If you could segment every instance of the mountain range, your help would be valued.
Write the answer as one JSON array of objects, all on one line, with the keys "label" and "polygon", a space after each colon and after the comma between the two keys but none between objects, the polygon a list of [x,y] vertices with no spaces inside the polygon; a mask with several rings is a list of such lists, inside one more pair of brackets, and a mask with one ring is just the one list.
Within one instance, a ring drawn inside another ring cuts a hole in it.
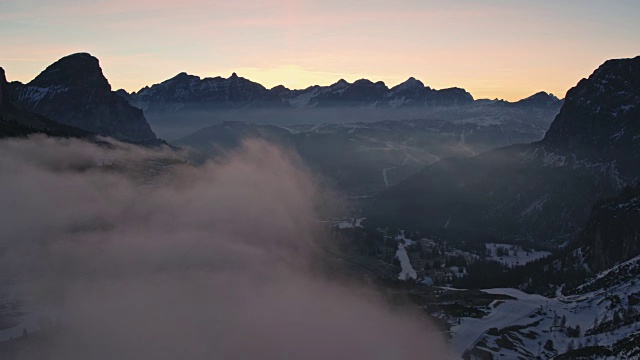
[{"label": "mountain range", "polygon": [[[306,157],[310,165],[340,189],[352,195],[369,195],[416,172],[424,165],[448,156],[467,156],[504,145],[541,139],[563,102],[554,96],[543,92],[514,103],[498,100],[474,100],[466,91],[457,88],[434,90],[413,78],[391,88],[364,79],[351,83],[341,80],[330,86],[312,86],[303,90],[291,90],[281,86],[270,89],[234,74],[226,79],[219,77],[202,79],[185,73],[132,94],[119,90],[114,92],[102,72],[98,59],[86,53],[77,53],[62,58],[49,66],[33,80],[25,84],[15,81],[4,85],[4,102],[23,115],[11,117],[15,128],[17,118],[29,126],[21,132],[44,132],[42,124],[31,130],[34,117],[47,122],[48,128],[64,126],[65,131],[54,133],[60,135],[80,133],[108,136],[124,141],[143,144],[158,144],[154,131],[179,128],[183,130],[174,145],[194,147],[206,156],[219,155],[239,144],[243,138],[265,136],[270,142],[279,137]],[[7,135],[20,133],[14,129],[5,131]],[[271,124],[282,125],[276,130]]]},{"label": "mountain range", "polygon": [[280,85],[268,90],[259,84],[238,76],[234,73],[228,78],[217,77],[211,78],[202,78],[184,73],[180,73],[174,77],[163,82],[130,94],[121,89],[118,93],[140,108],[150,113],[161,112],[177,112],[189,110],[209,110],[247,108],[305,108],[343,106],[385,108],[442,106],[453,106],[473,103],[473,97],[463,89],[457,88],[434,90],[412,77],[399,85],[389,88],[382,82],[373,82],[364,78],[351,83],[342,79],[329,86],[314,85],[302,90],[292,90]]},{"label": "mountain range", "polygon": [[544,91],[514,103],[499,100],[475,100],[465,89],[455,88],[435,90],[412,77],[402,83],[390,88],[383,83],[361,79],[351,83],[341,79],[328,87],[315,85],[301,90],[292,90],[280,85],[270,89],[234,74],[227,78],[218,77],[204,78],[181,73],[172,78],[130,94],[123,90],[114,91],[102,72],[98,59],[87,53],[77,53],[62,58],[49,66],[27,84],[16,81],[6,84],[4,94],[8,103],[53,121],[99,135],[110,136],[128,142],[151,143],[157,141],[156,134],[176,139],[206,126],[225,121],[243,121],[276,125],[417,119],[430,117],[459,119],[475,116],[498,122],[503,118],[522,119],[539,132],[546,128],[562,104],[562,100]]},{"label": "mountain range", "polygon": [[302,90],[293,90],[280,85],[269,90],[260,84],[238,76],[234,73],[228,78],[217,77],[207,78],[181,73],[172,78],[132,93],[120,89],[116,92],[134,106],[143,109],[150,122],[161,135],[170,139],[176,139],[213,123],[225,121],[242,121],[275,125],[286,125],[312,123],[336,123],[360,121],[375,121],[423,118],[444,111],[454,112],[467,111],[462,109],[495,108],[495,118],[508,111],[518,109],[522,111],[531,110],[541,118],[553,118],[563,102],[551,94],[540,92],[530,97],[514,103],[498,100],[483,100],[475,101],[471,94],[461,88],[433,89],[412,77],[402,83],[390,88],[383,83],[362,79],[350,83],[342,79],[329,86],[314,85]]}]

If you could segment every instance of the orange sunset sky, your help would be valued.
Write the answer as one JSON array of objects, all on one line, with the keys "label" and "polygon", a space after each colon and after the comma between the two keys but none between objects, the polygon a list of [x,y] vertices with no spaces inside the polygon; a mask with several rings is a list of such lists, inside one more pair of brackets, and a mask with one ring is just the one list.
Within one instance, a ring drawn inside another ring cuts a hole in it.
[{"label": "orange sunset sky", "polygon": [[228,76],[233,72],[269,87],[281,84],[293,88],[303,88],[313,84],[328,85],[342,78],[351,81],[366,78],[393,86],[412,76],[437,89],[455,86],[466,88],[476,98],[500,98],[516,100],[542,90],[564,97],[565,92],[607,59],[640,55],[640,0],[493,1],[307,1],[287,0],[277,1],[113,0],[109,1],[39,0],[0,1],[0,64],[6,71],[9,80],[29,81],[48,65],[62,56],[77,52],[89,52],[100,59],[103,70],[113,87],[133,91],[167,79],[182,71],[201,76]]}]

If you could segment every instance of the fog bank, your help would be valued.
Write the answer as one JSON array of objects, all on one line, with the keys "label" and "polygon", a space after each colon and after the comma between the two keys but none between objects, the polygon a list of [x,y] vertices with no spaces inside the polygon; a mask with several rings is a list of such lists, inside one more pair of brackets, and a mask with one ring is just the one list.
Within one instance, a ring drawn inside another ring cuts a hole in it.
[{"label": "fog bank", "polygon": [[391,310],[374,292],[319,275],[313,262],[322,253],[317,249],[326,238],[317,222],[316,205],[323,192],[295,156],[262,141],[248,141],[230,157],[196,167],[182,160],[182,153],[167,149],[146,149],[105,139],[103,144],[36,136],[26,139],[0,141],[0,247],[0,271],[7,279],[16,279],[29,300],[45,303],[60,310],[56,334],[44,348],[27,350],[26,358],[69,359],[188,359],[237,358],[296,359],[359,358],[374,359],[445,358],[446,346],[418,312]]}]

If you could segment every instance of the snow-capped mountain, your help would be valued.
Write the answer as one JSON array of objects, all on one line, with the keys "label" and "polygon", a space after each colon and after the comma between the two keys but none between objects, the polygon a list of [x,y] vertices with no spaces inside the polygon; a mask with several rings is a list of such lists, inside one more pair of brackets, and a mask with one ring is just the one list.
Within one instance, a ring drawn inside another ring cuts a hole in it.
[{"label": "snow-capped mountain", "polygon": [[101,70],[98,59],[86,53],[78,53],[64,57],[48,67],[34,79],[26,84],[15,82],[9,84],[10,99],[18,106],[51,119],[57,122],[75,127],[101,135],[111,136],[121,140],[142,143],[153,143],[157,141],[156,137],[146,120],[142,111],[132,106],[126,101],[111,91],[111,87]]},{"label": "snow-capped mountain", "polygon": [[300,108],[327,107],[357,107],[380,108],[449,106],[469,104],[473,102],[473,97],[463,89],[456,88],[435,90],[412,78],[390,89],[382,81],[374,82],[363,78],[352,83],[342,80],[328,86],[312,86],[302,90],[292,90],[282,86],[277,86],[269,90],[259,84],[233,74],[228,78],[217,77],[213,78],[202,78],[184,73],[180,73],[174,77],[159,84],[144,88],[137,92],[129,94],[122,90],[117,92],[132,104],[150,113],[161,112],[175,113],[191,110],[206,110],[285,107]]},{"label": "snow-capped mountain", "polygon": [[183,72],[170,79],[150,87],[146,87],[135,93],[127,94],[123,90],[119,90],[118,94],[122,95],[135,106],[140,108],[149,113],[167,112],[172,113],[183,111],[198,111],[229,109],[240,109],[250,107],[278,107],[289,106],[283,100],[259,84],[238,76],[234,73],[228,78],[217,77],[211,78],[201,78],[193,75],[189,75]]},{"label": "snow-capped mountain", "polygon": [[562,108],[542,141],[523,145],[516,145],[487,152],[473,158],[444,160],[425,169],[384,192],[370,210],[369,219],[384,224],[392,224],[445,236],[496,237],[500,239],[525,239],[560,244],[572,238],[584,225],[594,204],[598,199],[615,196],[627,185],[635,184],[640,177],[640,102],[640,56],[632,59],[610,60],[568,92]]},{"label": "snow-capped mountain", "polygon": [[134,106],[144,110],[145,114],[158,134],[168,139],[177,139],[206,126],[225,121],[240,121],[283,126],[314,123],[343,123],[348,122],[435,118],[456,119],[476,117],[486,123],[521,122],[524,128],[537,126],[545,132],[563,102],[550,94],[540,93],[518,102],[474,100],[471,94],[461,88],[433,89],[412,77],[390,89],[384,83],[361,79],[350,83],[342,79],[329,86],[314,85],[305,89],[293,90],[280,85],[270,89],[234,74],[229,77],[202,78],[181,72],[173,78],[130,94],[121,89],[115,92]]}]

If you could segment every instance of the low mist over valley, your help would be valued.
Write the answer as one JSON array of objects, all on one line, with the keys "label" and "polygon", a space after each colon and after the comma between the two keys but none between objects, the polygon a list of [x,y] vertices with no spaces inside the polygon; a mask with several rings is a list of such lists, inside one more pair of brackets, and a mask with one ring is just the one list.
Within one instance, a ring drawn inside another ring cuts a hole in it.
[{"label": "low mist over valley", "polygon": [[[98,143],[49,138],[39,135],[23,140],[6,140],[1,144],[2,202],[11,205],[11,212],[3,215],[1,228],[3,240],[2,273],[12,280],[2,286],[5,293],[22,297],[5,299],[22,311],[33,311],[22,326],[29,332],[37,330],[28,346],[17,343],[17,351],[28,358],[79,359],[149,358],[172,359],[179,355],[195,359],[215,357],[247,358],[328,357],[410,358],[425,352],[445,354],[444,340],[415,309],[392,309],[373,290],[328,276],[318,257],[330,243],[317,221],[316,204],[319,189],[296,157],[262,141],[248,141],[226,159],[196,167],[184,161],[181,153],[168,148],[146,149],[105,139]],[[4,341],[21,336],[23,330],[10,328],[0,331]],[[4,354],[14,351],[10,345]]]}]

